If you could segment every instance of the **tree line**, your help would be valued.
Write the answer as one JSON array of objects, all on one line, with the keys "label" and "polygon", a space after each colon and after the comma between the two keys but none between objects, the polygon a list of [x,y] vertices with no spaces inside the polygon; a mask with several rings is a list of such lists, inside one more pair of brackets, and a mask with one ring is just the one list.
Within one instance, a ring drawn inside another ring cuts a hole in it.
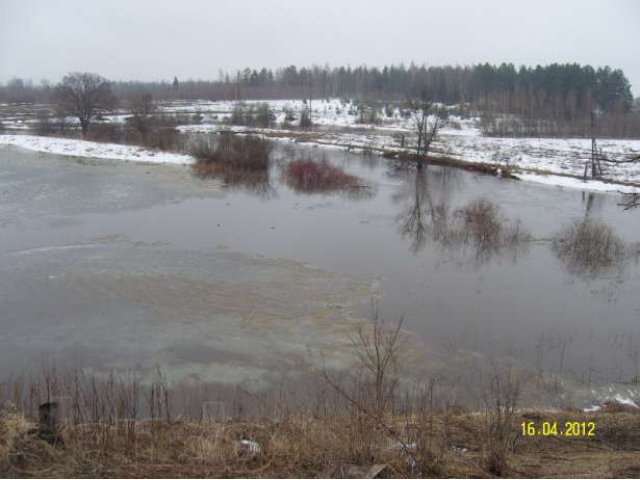
[{"label": "tree line", "polygon": [[[179,82],[177,78],[170,82],[111,82],[115,93],[143,89],[158,93],[163,92],[163,97],[184,98],[196,93],[206,98],[235,96],[238,89],[238,95],[257,93],[256,90],[287,92],[297,97],[300,92],[316,97],[340,97],[377,98],[382,100],[426,97],[431,101],[451,104],[474,102],[516,113],[529,113],[536,110],[543,114],[571,117],[598,108],[607,113],[628,112],[634,103],[629,82],[622,70],[608,67],[595,68],[576,64],[553,64],[545,66],[527,67],[504,63],[498,66],[486,63],[472,66],[386,66],[382,68],[362,66],[356,67],[302,67],[291,66],[275,70],[264,68],[259,70],[246,68],[233,74],[221,73],[217,81],[193,81]],[[13,79],[0,88],[0,97],[4,101],[25,101],[42,99],[52,89],[47,81],[38,86],[21,79]]]},{"label": "tree line", "polygon": [[411,97],[449,104],[473,102],[495,107],[502,111],[513,111],[517,113],[529,113],[534,110],[546,115],[573,117],[580,114],[589,113],[592,108],[600,108],[604,113],[628,112],[634,103],[629,82],[622,70],[608,67],[597,68],[575,64],[559,64],[531,67],[522,66],[517,69],[513,64],[490,65],[486,63],[468,67],[452,66],[429,67],[412,65],[407,68],[402,65],[379,68],[373,67],[304,68],[298,69],[294,66],[272,71],[264,68],[259,71],[246,69],[231,77],[226,74],[222,83],[254,87],[274,86],[289,88],[307,89],[316,96],[325,97],[350,96],[360,98],[377,98],[382,99]]},{"label": "tree line", "polygon": [[[173,79],[162,82],[110,82],[113,93],[120,100],[128,102],[144,93],[151,93],[156,100],[185,100],[206,99],[211,100],[344,97],[384,102],[419,100],[423,101],[470,105],[473,110],[486,114],[513,114],[526,123],[518,125],[518,131],[531,132],[532,125],[550,132],[582,132],[586,120],[594,110],[609,125],[621,125],[614,129],[624,135],[640,135],[638,114],[628,115],[635,109],[629,81],[622,70],[571,63],[517,68],[512,64],[492,65],[487,63],[470,66],[441,66],[393,65],[382,67],[297,67],[293,65],[275,70],[265,68],[240,70],[232,73],[221,72],[215,81]],[[47,82],[37,85],[21,79],[14,79],[0,87],[0,102],[50,102],[57,90]],[[509,125],[502,123],[500,129]]]}]

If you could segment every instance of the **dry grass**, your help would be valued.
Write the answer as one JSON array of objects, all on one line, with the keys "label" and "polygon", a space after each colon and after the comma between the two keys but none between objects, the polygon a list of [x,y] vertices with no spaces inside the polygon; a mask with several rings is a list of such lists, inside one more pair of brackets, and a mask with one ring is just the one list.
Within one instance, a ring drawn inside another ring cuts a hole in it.
[{"label": "dry grass", "polygon": [[85,139],[98,142],[114,143],[132,145],[136,145],[155,150],[176,152],[182,150],[182,138],[176,127],[178,121],[176,117],[161,115],[155,116],[147,115],[143,116],[136,115],[128,118],[125,124],[120,124],[93,122],[89,127]]},{"label": "dry grass", "polygon": [[[364,429],[361,420],[353,416],[335,417],[290,416],[278,422],[233,420],[228,422],[150,421],[137,423],[133,441],[116,425],[99,424],[69,425],[63,428],[64,447],[51,447],[29,432],[29,424],[21,415],[3,413],[0,422],[0,475],[7,477],[112,477],[135,478],[158,477],[335,477],[362,478],[378,470],[381,477],[489,477],[495,475],[485,467],[486,431],[485,418],[481,415],[440,411],[431,416],[396,416],[391,425],[397,434],[405,439],[415,460],[409,457],[388,434],[372,425]],[[571,413],[553,414],[530,412],[514,416],[508,426],[514,441],[510,447],[508,467],[500,474],[513,477],[637,477],[640,467],[637,433],[640,429],[640,415],[627,413],[603,413],[589,418],[598,424],[598,432],[595,438],[521,437],[519,423],[533,419],[562,422],[581,418],[585,414]]]}]

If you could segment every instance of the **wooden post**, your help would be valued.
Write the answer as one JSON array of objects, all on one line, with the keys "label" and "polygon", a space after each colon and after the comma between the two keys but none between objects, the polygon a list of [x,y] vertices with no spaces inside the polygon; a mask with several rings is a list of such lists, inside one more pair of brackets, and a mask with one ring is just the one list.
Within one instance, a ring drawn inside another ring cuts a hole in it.
[{"label": "wooden post", "polygon": [[591,136],[591,168],[592,178],[595,179],[602,174],[602,171],[600,163],[599,156],[597,149],[595,134],[595,115],[593,110],[591,110],[591,120],[590,124]]},{"label": "wooden post", "polygon": [[59,421],[59,406],[58,402],[47,402],[39,406],[39,421],[38,432],[40,437],[52,445],[60,445],[62,442],[58,429]]}]

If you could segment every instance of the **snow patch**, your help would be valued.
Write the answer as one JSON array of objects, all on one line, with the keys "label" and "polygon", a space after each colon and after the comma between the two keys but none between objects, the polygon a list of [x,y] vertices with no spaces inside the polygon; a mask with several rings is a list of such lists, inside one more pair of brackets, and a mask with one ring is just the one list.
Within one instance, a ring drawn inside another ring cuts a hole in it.
[{"label": "snow patch", "polygon": [[[618,393],[614,396],[609,399],[603,403],[612,402],[624,406],[636,409],[640,408],[635,401],[630,398]],[[595,406],[588,407],[583,410],[585,412],[595,412],[601,410],[603,405],[593,405]]]},{"label": "snow patch", "polygon": [[607,192],[630,193],[640,193],[640,187],[636,187],[617,184],[608,183],[596,180],[589,180],[585,181],[577,178],[554,175],[543,175],[528,173],[519,173],[514,175],[521,180],[545,185],[554,186],[560,188],[568,188],[592,191]]},{"label": "snow patch", "polygon": [[186,164],[193,163],[193,158],[187,155],[165,152],[155,151],[135,146],[94,142],[82,140],[28,135],[0,135],[0,145],[11,145],[34,151],[54,154],[88,158],[97,158],[151,163]]}]

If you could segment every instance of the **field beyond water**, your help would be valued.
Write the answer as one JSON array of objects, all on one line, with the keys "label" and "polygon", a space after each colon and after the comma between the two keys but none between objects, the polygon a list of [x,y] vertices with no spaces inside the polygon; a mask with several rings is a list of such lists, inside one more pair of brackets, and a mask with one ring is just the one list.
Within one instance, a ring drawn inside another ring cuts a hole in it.
[{"label": "field beyond water", "polygon": [[[207,133],[228,130],[238,133],[253,133],[276,140],[310,144],[330,148],[341,148],[356,152],[366,152],[396,156],[414,151],[414,120],[403,107],[384,107],[372,116],[367,106],[350,100],[328,99],[311,101],[279,100],[235,102],[231,101],[177,101],[160,103],[155,115],[175,116],[180,119],[177,129],[183,133]],[[431,155],[441,158],[496,167],[498,172],[508,171],[525,181],[596,191],[617,191],[629,193],[640,191],[640,162],[627,162],[640,156],[640,140],[618,139],[602,139],[597,146],[606,156],[629,163],[604,164],[603,181],[582,181],[585,165],[591,154],[591,140],[587,138],[560,139],[556,138],[505,138],[483,136],[480,116],[471,112],[461,112],[458,106],[442,108],[447,113],[445,125],[433,145]],[[0,106],[0,117],[5,129],[5,135],[0,135],[0,144],[10,144],[43,152],[91,157],[163,163],[190,163],[189,156],[140,148],[56,138],[33,136],[37,121],[34,113],[47,106],[32,106],[33,114],[23,112],[19,114],[10,106]],[[262,126],[237,124],[233,113],[239,106],[248,112],[268,105],[272,117]],[[97,123],[110,124],[124,124],[130,113],[115,112],[104,117]],[[300,130],[296,125],[302,112],[310,110],[313,128]]]}]

